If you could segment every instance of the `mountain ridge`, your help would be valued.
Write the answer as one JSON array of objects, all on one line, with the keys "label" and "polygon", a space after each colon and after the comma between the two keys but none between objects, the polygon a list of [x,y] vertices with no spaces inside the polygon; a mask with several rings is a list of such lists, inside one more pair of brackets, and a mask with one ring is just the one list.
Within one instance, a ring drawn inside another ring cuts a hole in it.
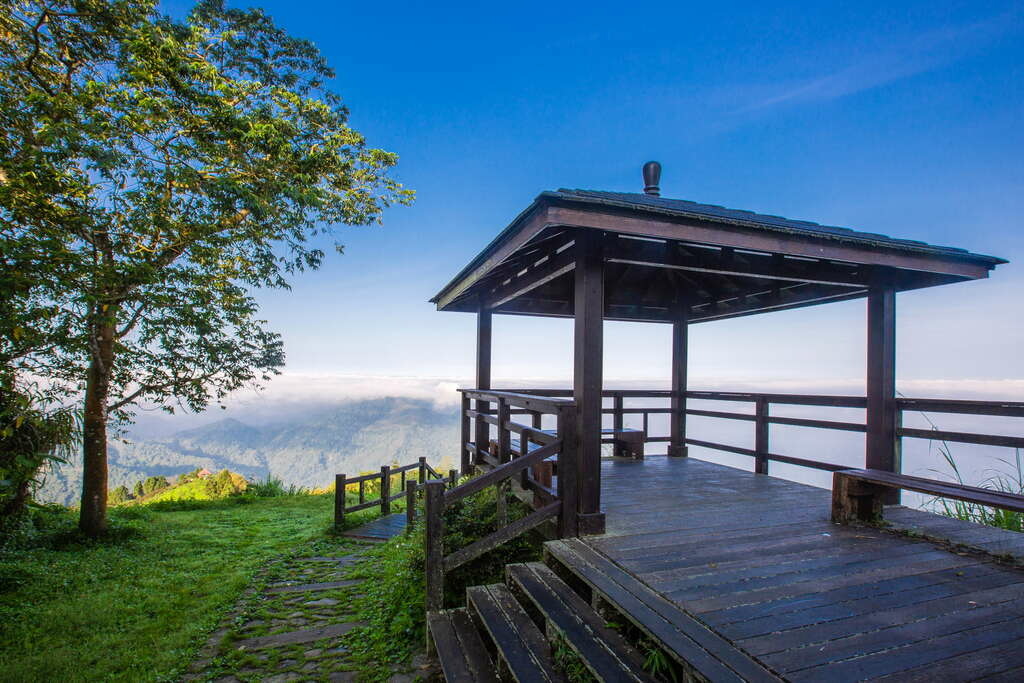
[{"label": "mountain ridge", "polygon": [[[404,464],[422,456],[435,466],[453,461],[458,452],[458,410],[448,406],[440,408],[430,400],[401,397],[386,397],[312,406],[302,417],[255,425],[232,416],[198,427],[183,429],[163,438],[114,440],[108,444],[110,489],[156,475],[170,476],[201,467],[214,471],[228,469],[251,479],[264,479],[271,474],[288,485],[326,487],[337,473],[355,474],[395,462]],[[78,501],[81,482],[80,464],[73,462],[52,470],[36,496],[39,501],[72,504]]]}]

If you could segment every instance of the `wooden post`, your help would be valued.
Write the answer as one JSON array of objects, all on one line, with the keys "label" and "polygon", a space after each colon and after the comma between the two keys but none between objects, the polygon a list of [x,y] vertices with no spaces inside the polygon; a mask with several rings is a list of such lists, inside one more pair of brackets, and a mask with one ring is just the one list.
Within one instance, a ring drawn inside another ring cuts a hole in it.
[{"label": "wooden post", "polygon": [[498,434],[498,459],[501,464],[511,460],[510,438],[511,434],[504,426],[511,420],[510,406],[504,398],[498,400],[497,416],[498,422],[497,432]]},{"label": "wooden post", "polygon": [[443,481],[434,480],[426,482],[425,503],[425,554],[426,608],[428,612],[442,609],[444,594],[444,573],[443,569],[444,553],[443,543],[444,527],[443,518],[445,485]]},{"label": "wooden post", "polygon": [[557,416],[557,436],[562,442],[557,462],[557,494],[562,504],[559,519],[558,535],[562,538],[578,536],[578,495],[577,478],[578,474],[577,457],[577,412],[574,405],[559,408]]},{"label": "wooden post", "polygon": [[[604,517],[600,509],[603,354],[604,270],[601,236],[598,232],[584,229],[577,232],[574,298],[574,396],[577,408],[576,454],[578,497],[578,534],[599,534],[604,532]],[[560,479],[564,475],[560,466],[558,474]]]},{"label": "wooden post", "polygon": [[[418,483],[421,484],[425,483],[427,476],[427,468],[426,457],[421,456],[418,460],[419,464],[418,471]],[[464,446],[463,451],[464,456],[467,452],[466,450]],[[465,440],[463,444],[465,447]]]},{"label": "wooden post", "polygon": [[[623,430],[624,422],[623,417],[624,400],[621,394],[613,394],[613,431],[617,434]],[[622,457],[622,449],[619,441],[613,436],[613,455],[616,457]]]},{"label": "wooden post", "polygon": [[418,486],[417,482],[408,481],[406,484],[406,532],[409,533],[414,525],[415,519],[416,494]]},{"label": "wooden post", "polygon": [[390,472],[390,467],[386,465],[381,467],[381,479],[380,496],[381,514],[382,516],[390,514],[391,477]]},{"label": "wooden post", "polygon": [[[866,468],[899,473],[900,467],[896,431],[895,356],[895,290],[890,286],[873,286],[869,291],[867,306],[867,357]],[[885,504],[897,504],[900,499],[900,490],[893,489],[886,492],[884,499]]]},{"label": "wooden post", "polygon": [[506,481],[502,481],[495,485],[496,503],[496,531],[505,527],[508,523],[508,514]]},{"label": "wooden post", "polygon": [[365,486],[366,480],[361,479],[358,486],[359,504],[365,503]]},{"label": "wooden post", "polygon": [[[482,308],[478,311],[477,342],[476,389],[489,390],[491,386],[492,315],[489,310]],[[487,453],[489,442],[489,425],[481,416],[475,420],[474,433],[475,442],[479,453]],[[489,401],[476,400],[475,405],[477,412],[483,413],[489,410]],[[474,464],[479,464],[480,460],[475,458]]]},{"label": "wooden post", "polygon": [[667,452],[669,456],[682,457],[688,456],[688,448],[686,444],[687,400],[688,340],[688,320],[689,308],[680,296],[676,304],[675,318],[672,328],[671,408],[670,421],[670,442]]},{"label": "wooden post", "polygon": [[769,435],[770,425],[767,420],[769,413],[769,404],[765,396],[758,396],[755,402],[755,473],[760,474],[768,474],[768,462],[767,455],[769,451]]},{"label": "wooden post", "polygon": [[345,499],[346,479],[346,474],[336,474],[335,490],[334,523],[336,528],[341,528],[344,522],[346,503]]},{"label": "wooden post", "polygon": [[458,481],[458,471],[454,469],[451,469],[447,480],[448,484],[448,488],[456,488]]},{"label": "wooden post", "polygon": [[460,443],[460,465],[463,476],[471,473],[472,464],[469,456],[468,445],[470,442],[470,419],[467,412],[470,408],[470,400],[464,393],[461,398],[460,419],[461,430]]}]

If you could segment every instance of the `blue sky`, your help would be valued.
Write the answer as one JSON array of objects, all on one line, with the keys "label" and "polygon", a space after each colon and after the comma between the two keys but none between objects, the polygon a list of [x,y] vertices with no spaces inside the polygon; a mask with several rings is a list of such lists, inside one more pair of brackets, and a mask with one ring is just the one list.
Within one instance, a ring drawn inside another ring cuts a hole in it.
[{"label": "blue sky", "polygon": [[[351,108],[353,125],[374,144],[401,155],[396,177],[419,193],[414,207],[388,210],[383,227],[339,229],[346,255],[329,258],[322,271],[300,277],[292,292],[261,293],[265,316],[284,335],[291,373],[469,378],[473,367],[473,316],[435,312],[427,300],[541,190],[567,187],[639,192],[641,163],[654,158],[663,163],[662,194],[962,247],[1011,259],[988,280],[899,296],[898,373],[901,382],[947,380],[983,382],[996,395],[1024,388],[1024,220],[1024,12],[1018,2],[928,2],[917,3],[613,3],[416,3],[266,2],[258,3],[292,33],[315,41],[338,72],[336,88]],[[691,373],[699,383],[720,380],[766,383],[859,380],[864,374],[864,303],[853,302],[697,326],[692,329]],[[563,320],[500,318],[495,327],[496,376],[565,379],[571,375],[571,326]],[[607,324],[606,377],[653,379],[668,377],[668,330],[662,326]]]}]

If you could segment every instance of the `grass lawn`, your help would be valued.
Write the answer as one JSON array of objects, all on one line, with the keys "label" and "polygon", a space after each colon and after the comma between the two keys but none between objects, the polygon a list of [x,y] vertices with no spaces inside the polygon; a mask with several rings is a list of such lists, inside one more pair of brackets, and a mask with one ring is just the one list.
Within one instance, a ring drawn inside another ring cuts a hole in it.
[{"label": "grass lawn", "polygon": [[[68,533],[66,540],[0,555],[0,681],[176,680],[225,611],[234,603],[258,567],[269,559],[328,532],[332,518],[332,494],[217,501],[184,505],[195,509],[166,510],[138,507],[111,510],[112,539],[85,544]],[[73,512],[59,523],[73,528]]]}]

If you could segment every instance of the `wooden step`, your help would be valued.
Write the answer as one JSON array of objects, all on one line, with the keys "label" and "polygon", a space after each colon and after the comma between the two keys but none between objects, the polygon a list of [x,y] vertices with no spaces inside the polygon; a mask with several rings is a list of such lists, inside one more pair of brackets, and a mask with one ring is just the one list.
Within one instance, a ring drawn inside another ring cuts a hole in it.
[{"label": "wooden step", "polygon": [[518,595],[544,618],[549,639],[559,636],[575,651],[591,673],[600,681],[655,681],[643,671],[643,660],[619,633],[607,627],[603,618],[595,611],[548,567],[539,563],[506,565],[508,582]]},{"label": "wooden step", "polygon": [[579,539],[566,539],[545,543],[545,553],[549,562],[556,562],[588,585],[595,594],[608,603],[649,637],[658,643],[683,666],[712,681],[777,681],[781,680],[749,655],[685,610],[663,598],[633,576]]},{"label": "wooden step", "polygon": [[499,679],[497,673],[479,633],[465,608],[429,612],[426,617],[427,627],[444,674],[447,683],[469,683],[473,682],[498,683]]},{"label": "wooden step", "polygon": [[467,588],[467,608],[474,621],[490,638],[495,646],[499,661],[498,666],[502,679],[508,678],[523,683],[536,681],[553,682],[562,682],[565,678],[556,672],[548,641],[506,586],[492,585]]}]

